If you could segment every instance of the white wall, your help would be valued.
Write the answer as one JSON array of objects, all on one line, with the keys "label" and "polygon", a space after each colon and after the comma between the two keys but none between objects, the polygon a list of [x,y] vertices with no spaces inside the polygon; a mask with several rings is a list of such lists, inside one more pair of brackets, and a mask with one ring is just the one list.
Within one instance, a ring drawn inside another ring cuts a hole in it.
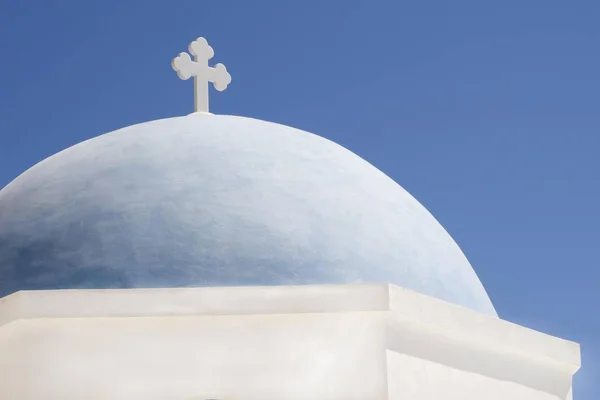
[{"label": "white wall", "polygon": [[579,345],[556,338],[420,294],[388,285],[333,285],[328,286],[227,288],[42,291],[22,292],[0,299],[0,399],[13,400],[120,400],[195,400],[212,398],[224,400],[568,400],[572,376],[580,366]]},{"label": "white wall", "polygon": [[385,399],[385,363],[382,356],[383,330],[380,316],[355,313],[345,313],[336,315],[322,314],[237,316],[52,319],[21,320],[11,323],[0,330],[0,398],[24,400],[57,399],[65,400],[100,399],[182,399],[203,398],[260,400],[269,399],[335,399],[344,400]]},{"label": "white wall", "polygon": [[[446,365],[392,351],[387,351],[387,365],[389,396],[389,400],[432,400],[436,399],[451,400],[550,400],[567,399],[558,395],[538,390],[513,381],[498,379],[473,372],[450,367]],[[470,357],[466,353],[464,357]]]}]

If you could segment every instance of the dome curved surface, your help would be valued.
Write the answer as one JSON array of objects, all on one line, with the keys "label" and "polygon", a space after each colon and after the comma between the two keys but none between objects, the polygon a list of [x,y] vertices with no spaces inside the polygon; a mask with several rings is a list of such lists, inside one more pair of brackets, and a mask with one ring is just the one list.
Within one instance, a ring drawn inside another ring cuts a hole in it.
[{"label": "dome curved surface", "polygon": [[0,191],[0,297],[22,289],[161,287],[358,283],[391,283],[495,316],[494,308],[471,266],[455,242],[429,212],[398,184],[360,157],[327,139],[293,128],[254,119],[231,116],[193,115],[154,121],[128,127],[79,143],[35,165]]}]

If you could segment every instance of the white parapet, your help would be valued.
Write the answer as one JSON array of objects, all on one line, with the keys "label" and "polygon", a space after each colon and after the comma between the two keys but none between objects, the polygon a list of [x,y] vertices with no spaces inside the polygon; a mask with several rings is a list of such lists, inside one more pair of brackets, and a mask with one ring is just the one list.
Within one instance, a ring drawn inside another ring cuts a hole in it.
[{"label": "white parapet", "polygon": [[0,299],[0,400],[84,400],[88,399],[167,400],[217,399],[224,400],[483,400],[563,400],[570,397],[571,379],[580,366],[579,345],[395,286],[383,285],[337,285],[155,289],[24,291]]}]

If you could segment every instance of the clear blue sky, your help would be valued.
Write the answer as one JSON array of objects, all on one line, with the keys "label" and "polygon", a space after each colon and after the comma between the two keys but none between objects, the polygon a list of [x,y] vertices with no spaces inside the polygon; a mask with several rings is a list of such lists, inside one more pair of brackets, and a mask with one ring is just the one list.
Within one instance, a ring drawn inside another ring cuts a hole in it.
[{"label": "clear blue sky", "polygon": [[192,82],[179,81],[169,62],[197,36],[206,36],[216,52],[215,62],[225,62],[234,79],[227,91],[210,95],[213,112],[255,117],[294,126],[330,138],[362,156],[400,183],[429,209],[459,243],[479,275],[502,318],[582,343],[583,367],[575,379],[575,400],[600,400],[600,1],[421,1],[417,2],[335,1],[310,2],[272,1],[46,1],[2,0],[0,12],[0,188],[40,160],[78,142],[127,125],[192,112]]}]

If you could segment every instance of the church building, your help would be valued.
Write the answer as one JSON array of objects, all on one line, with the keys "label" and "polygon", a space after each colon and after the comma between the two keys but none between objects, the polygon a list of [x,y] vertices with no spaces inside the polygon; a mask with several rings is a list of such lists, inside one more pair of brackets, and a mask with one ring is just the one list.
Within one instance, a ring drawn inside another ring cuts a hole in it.
[{"label": "church building", "polygon": [[401,186],[356,154],[322,137],[291,127],[246,117],[210,114],[208,99],[209,84],[222,91],[232,82],[225,65],[208,66],[215,53],[204,38],[197,39],[171,63],[180,78],[195,80],[195,112],[190,115],[145,122],[92,138],[55,154],[27,170],[0,191],[0,400],[571,400],[572,375],[580,368],[580,345],[501,320],[479,278],[458,245],[429,212]]}]

